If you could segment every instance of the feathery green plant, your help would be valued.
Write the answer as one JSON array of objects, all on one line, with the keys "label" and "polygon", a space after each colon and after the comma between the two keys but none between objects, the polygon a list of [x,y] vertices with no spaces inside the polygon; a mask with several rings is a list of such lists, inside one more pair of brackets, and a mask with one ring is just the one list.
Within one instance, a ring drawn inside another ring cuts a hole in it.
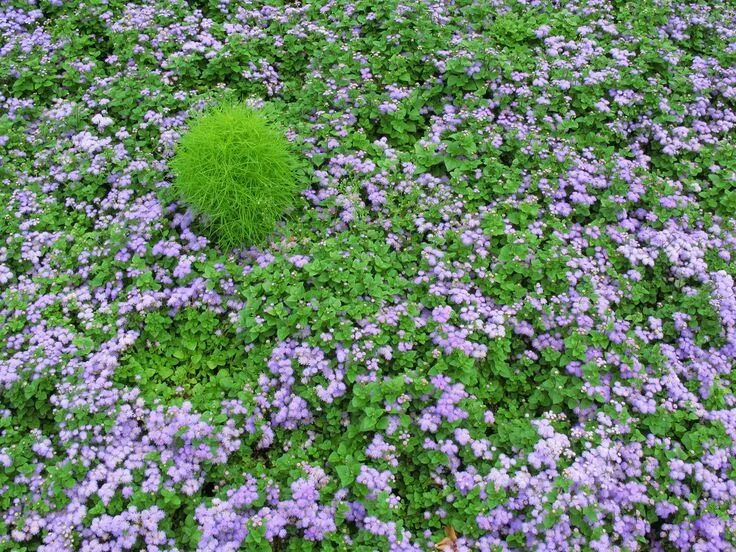
[{"label": "feathery green plant", "polygon": [[277,222],[295,202],[300,188],[296,158],[288,141],[272,119],[244,104],[229,102],[209,108],[192,120],[188,132],[181,138],[171,165],[175,175],[174,190],[180,199],[201,216],[209,231],[223,247],[257,244],[272,232]]}]

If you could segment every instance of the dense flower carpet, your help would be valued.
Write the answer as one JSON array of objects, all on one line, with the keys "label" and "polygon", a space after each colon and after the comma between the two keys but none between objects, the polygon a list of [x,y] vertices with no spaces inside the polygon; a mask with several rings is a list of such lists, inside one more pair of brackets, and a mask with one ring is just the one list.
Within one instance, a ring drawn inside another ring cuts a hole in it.
[{"label": "dense flower carpet", "polygon": [[[196,0],[6,0],[0,3],[0,551],[281,552],[736,551],[736,3],[722,0]],[[299,192],[266,237],[251,243],[220,242],[205,218],[174,193],[173,160],[195,114],[233,101],[270,114],[298,159]]]}]

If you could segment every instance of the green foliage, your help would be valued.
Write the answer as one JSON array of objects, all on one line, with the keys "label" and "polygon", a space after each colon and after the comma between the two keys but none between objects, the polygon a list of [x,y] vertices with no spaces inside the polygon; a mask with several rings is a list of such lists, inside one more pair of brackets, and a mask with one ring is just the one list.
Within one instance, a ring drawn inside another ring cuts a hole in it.
[{"label": "green foliage", "polygon": [[299,178],[298,163],[289,143],[272,120],[245,104],[228,102],[207,109],[192,120],[188,131],[181,139],[171,165],[176,178],[174,188],[179,198],[203,218],[205,226],[225,248],[259,243],[273,231],[277,222],[287,210],[295,205],[299,190]]},{"label": "green foliage", "polygon": [[188,308],[173,317],[157,312],[148,313],[143,319],[142,334],[133,349],[123,357],[120,368],[116,372],[116,379],[119,383],[141,388],[145,397],[152,401],[188,400],[205,410],[221,397],[223,392],[243,386],[247,359],[244,343],[240,343],[232,327],[210,311]]}]

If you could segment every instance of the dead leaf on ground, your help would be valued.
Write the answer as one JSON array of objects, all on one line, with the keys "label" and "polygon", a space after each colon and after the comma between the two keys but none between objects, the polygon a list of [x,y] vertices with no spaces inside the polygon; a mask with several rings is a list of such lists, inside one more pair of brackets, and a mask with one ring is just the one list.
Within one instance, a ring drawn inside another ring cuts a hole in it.
[{"label": "dead leaf on ground", "polygon": [[459,552],[456,543],[458,537],[453,527],[449,526],[445,526],[445,537],[440,542],[435,545],[435,549],[444,552]]}]

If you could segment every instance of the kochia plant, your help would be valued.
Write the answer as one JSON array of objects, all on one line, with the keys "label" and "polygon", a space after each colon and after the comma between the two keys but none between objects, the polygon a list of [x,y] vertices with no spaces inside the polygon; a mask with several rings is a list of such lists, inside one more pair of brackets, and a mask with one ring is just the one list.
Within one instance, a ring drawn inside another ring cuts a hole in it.
[{"label": "kochia plant", "polygon": [[274,228],[287,209],[293,205],[298,194],[297,162],[290,144],[281,132],[261,113],[243,103],[226,103],[209,108],[192,119],[188,132],[181,139],[171,165],[175,175],[174,189],[180,199],[200,215],[212,236],[224,247],[256,244],[263,240]]}]

